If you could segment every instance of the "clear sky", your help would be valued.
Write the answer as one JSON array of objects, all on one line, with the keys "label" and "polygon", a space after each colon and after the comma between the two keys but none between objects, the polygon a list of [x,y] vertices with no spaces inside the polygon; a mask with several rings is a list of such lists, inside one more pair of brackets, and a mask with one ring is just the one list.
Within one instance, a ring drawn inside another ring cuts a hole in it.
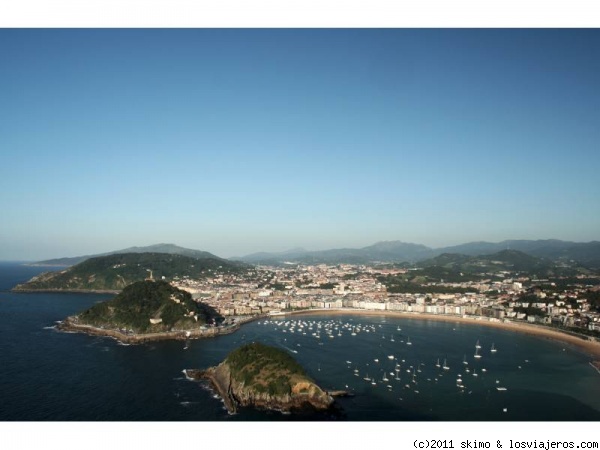
[{"label": "clear sky", "polygon": [[301,246],[310,249],[365,246],[381,240],[399,240],[437,247],[478,240],[531,239],[600,240],[600,30],[531,30],[309,29],[91,30],[4,30],[0,31],[0,259],[40,259],[109,251],[132,246],[167,242],[229,256]]}]

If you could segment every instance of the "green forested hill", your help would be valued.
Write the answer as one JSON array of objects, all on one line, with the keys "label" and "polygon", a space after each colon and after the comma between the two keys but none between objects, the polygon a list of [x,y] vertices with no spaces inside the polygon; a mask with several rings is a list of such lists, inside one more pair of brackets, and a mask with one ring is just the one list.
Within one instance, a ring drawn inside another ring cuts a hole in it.
[{"label": "green forested hill", "polygon": [[219,274],[226,274],[237,273],[248,268],[245,264],[210,258],[195,258],[176,254],[156,253],[131,253],[127,254],[117,254],[92,258],[84,261],[63,271],[44,273],[23,284],[17,286],[14,290],[120,290],[133,282],[145,280],[151,276],[156,280],[164,279],[170,281],[174,279],[187,277],[200,279]]},{"label": "green forested hill", "polygon": [[567,265],[542,258],[538,258],[515,250],[504,250],[490,255],[471,256],[460,254],[445,253],[434,258],[419,263],[417,267],[403,274],[379,276],[378,280],[386,286],[388,292],[397,293],[433,293],[468,292],[469,288],[440,286],[431,286],[430,283],[437,283],[442,281],[448,283],[457,283],[487,279],[503,279],[503,275],[498,276],[499,272],[541,277],[556,276],[573,276],[587,273],[587,270],[574,264]]},{"label": "green forested hill", "polygon": [[205,258],[222,259],[215,255],[206,251],[190,249],[171,244],[162,243],[143,247],[132,247],[100,254],[58,258],[36,262],[30,265],[45,266],[56,266],[67,267],[75,265],[91,258],[116,254],[139,253],[159,253],[178,254],[191,257],[198,259]]},{"label": "green forested hill", "polygon": [[435,268],[439,271],[441,269],[456,273],[471,274],[500,271],[522,272],[532,275],[548,276],[549,275],[569,275],[579,273],[576,263],[568,266],[543,258],[538,258],[516,250],[503,250],[493,254],[473,256],[445,253],[434,258],[424,261],[418,264],[427,272]]},{"label": "green forested hill", "polygon": [[255,342],[241,347],[231,352],[225,362],[229,365],[232,376],[237,382],[242,383],[245,387],[254,389],[260,392],[266,392],[272,395],[281,395],[290,394],[293,386],[298,382],[303,381],[312,383],[301,366],[297,363],[293,357],[283,350]]},{"label": "green forested hill", "polygon": [[[130,329],[137,333],[169,331],[173,329],[188,330],[199,327],[214,320],[218,321],[222,319],[214,309],[207,305],[195,302],[189,293],[178,289],[163,281],[141,281],[128,286],[113,299],[95,305],[78,316],[78,323],[111,329],[120,328]],[[151,319],[157,323],[151,323]]]}]

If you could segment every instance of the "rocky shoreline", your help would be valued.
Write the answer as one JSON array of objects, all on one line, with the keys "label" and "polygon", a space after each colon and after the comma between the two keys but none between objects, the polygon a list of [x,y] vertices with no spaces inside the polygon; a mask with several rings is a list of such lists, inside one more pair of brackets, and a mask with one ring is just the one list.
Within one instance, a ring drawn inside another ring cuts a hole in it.
[{"label": "rocky shoreline", "polygon": [[[284,412],[315,411],[335,411],[334,398],[328,392],[324,391],[313,383],[299,383],[293,387],[291,393],[283,395],[272,395],[249,388],[239,383],[233,378],[228,364],[224,362],[216,366],[205,370],[187,369],[183,371],[186,377],[191,380],[208,380],[211,386],[223,400],[227,411],[231,414],[235,414],[240,407],[255,407],[261,409],[272,410]],[[339,397],[349,394],[344,391],[335,391]]]},{"label": "rocky shoreline", "polygon": [[165,340],[178,340],[183,341],[191,339],[210,338],[233,333],[239,329],[243,324],[251,320],[247,320],[228,327],[209,327],[205,329],[180,330],[164,332],[137,334],[124,332],[118,329],[100,328],[85,324],[77,323],[77,316],[72,316],[57,324],[57,329],[61,331],[78,332],[98,336],[104,336],[116,339],[120,342],[130,344],[139,344],[147,342]]}]

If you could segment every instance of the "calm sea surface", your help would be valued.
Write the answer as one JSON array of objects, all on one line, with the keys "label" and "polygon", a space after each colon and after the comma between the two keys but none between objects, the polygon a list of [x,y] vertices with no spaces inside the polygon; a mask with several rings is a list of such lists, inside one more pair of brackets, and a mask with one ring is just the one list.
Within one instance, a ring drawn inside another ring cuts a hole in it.
[{"label": "calm sea surface", "polygon": [[[510,420],[600,420],[600,375],[589,365],[590,357],[564,344],[476,325],[372,316],[345,315],[339,316],[315,315],[296,316],[247,324],[238,333],[213,339],[192,341],[186,350],[181,342],[163,342],[131,346],[121,345],[110,339],[54,331],[55,322],[111,297],[107,295],[57,294],[20,294],[8,292],[14,285],[48,269],[0,262],[0,420],[95,420],[108,421],[135,420],[169,421],[328,420],[441,420],[446,421]],[[205,384],[186,380],[182,373],[184,368],[204,368],[219,363],[233,348],[250,341],[259,341],[288,350],[323,388],[352,390],[356,396],[339,400],[342,411],[340,416],[299,416],[249,410],[228,416],[221,401]],[[482,346],[477,351],[482,357],[474,358],[476,341]]]}]

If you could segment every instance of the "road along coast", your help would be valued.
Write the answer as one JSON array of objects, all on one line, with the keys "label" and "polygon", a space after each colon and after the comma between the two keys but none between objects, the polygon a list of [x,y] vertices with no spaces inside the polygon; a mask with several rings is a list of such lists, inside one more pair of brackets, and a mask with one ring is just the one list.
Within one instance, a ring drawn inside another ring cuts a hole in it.
[{"label": "road along coast", "polygon": [[71,316],[56,325],[59,331],[79,332],[91,335],[111,337],[123,343],[132,344],[137,344],[154,341],[167,340],[178,340],[183,341],[193,339],[210,338],[233,333],[238,330],[244,324],[257,319],[261,317],[260,316],[241,319],[233,325],[227,326],[208,327],[203,329],[180,330],[152,333],[142,333],[138,334],[109,328],[101,328],[90,325],[79,323],[77,316]]}]

